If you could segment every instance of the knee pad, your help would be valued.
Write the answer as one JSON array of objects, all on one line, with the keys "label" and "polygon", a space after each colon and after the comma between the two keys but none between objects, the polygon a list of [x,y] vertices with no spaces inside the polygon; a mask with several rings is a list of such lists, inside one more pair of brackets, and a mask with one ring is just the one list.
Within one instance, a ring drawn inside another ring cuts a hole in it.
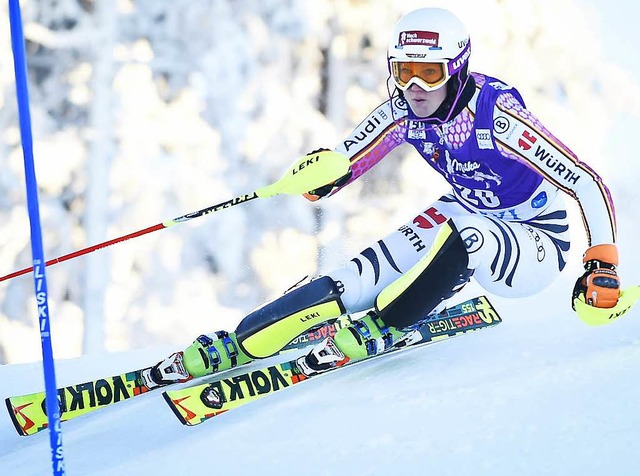
[{"label": "knee pad", "polygon": [[427,254],[407,272],[384,289],[376,298],[376,311],[387,325],[402,328],[410,326],[427,317],[429,313],[435,309],[439,303],[455,294],[470,278],[474,271],[468,269],[469,259],[465,245],[452,221],[450,219],[447,223],[443,224]]},{"label": "knee pad", "polygon": [[341,316],[345,311],[336,283],[329,276],[323,276],[288,292],[281,297],[266,304],[250,314],[241,321],[236,330],[237,342],[245,353],[252,358],[265,358],[277,352],[301,334],[323,323],[334,320]]}]

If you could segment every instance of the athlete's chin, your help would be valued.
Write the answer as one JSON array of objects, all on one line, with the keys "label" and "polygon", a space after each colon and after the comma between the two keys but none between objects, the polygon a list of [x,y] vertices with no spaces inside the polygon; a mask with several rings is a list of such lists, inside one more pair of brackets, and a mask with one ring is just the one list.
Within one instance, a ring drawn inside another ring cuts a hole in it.
[{"label": "athlete's chin", "polygon": [[409,105],[412,111],[417,117],[422,118],[426,118],[430,116],[435,112],[435,108],[433,106],[429,101],[425,100],[412,100],[408,99]]}]

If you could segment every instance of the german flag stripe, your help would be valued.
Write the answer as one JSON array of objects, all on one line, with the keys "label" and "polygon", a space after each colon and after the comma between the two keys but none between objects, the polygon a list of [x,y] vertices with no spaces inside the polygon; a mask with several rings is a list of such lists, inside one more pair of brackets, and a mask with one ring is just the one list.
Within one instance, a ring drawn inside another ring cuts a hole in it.
[{"label": "german flag stripe", "polygon": [[404,119],[398,123],[394,122],[390,124],[378,135],[374,141],[368,145],[349,159],[352,164],[356,163],[365,157],[383,141],[389,134],[393,130],[405,124],[408,120]]},{"label": "german flag stripe", "polygon": [[[592,179],[598,188],[606,206],[613,237],[617,236],[617,229],[615,219],[615,213],[609,191],[602,182],[598,174],[585,164],[578,160],[576,156],[567,152],[566,146],[557,139],[545,131],[541,131],[539,125],[533,124],[528,120],[498,105],[497,107],[505,114],[529,127],[544,140],[551,145],[564,157]],[[497,140],[498,146],[521,158],[547,180],[572,197],[578,202],[589,237],[589,242],[591,242],[591,236],[585,219],[584,210],[580,201],[574,190],[568,188],[547,173],[530,160],[518,150],[501,141]]]},{"label": "german flag stripe", "polygon": [[582,216],[582,220],[586,231],[589,244],[592,241],[591,232],[585,217],[584,209],[578,197],[573,190],[566,188],[534,163],[527,159],[518,151],[510,147],[506,144],[496,140],[496,144],[498,145],[498,149],[503,149],[522,158],[522,161],[525,161],[527,166],[533,169],[547,180],[576,200]]}]

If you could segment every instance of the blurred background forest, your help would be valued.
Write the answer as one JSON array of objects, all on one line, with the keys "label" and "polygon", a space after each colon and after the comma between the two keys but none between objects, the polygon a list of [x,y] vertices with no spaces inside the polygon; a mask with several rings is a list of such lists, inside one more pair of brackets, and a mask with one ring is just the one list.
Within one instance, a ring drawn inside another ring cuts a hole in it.
[{"label": "blurred background forest", "polygon": [[[627,141],[640,125],[640,70],[633,43],[617,44],[604,41],[617,17],[605,18],[595,1],[475,0],[434,1],[332,0],[25,0],[21,2],[27,42],[32,120],[45,254],[47,260],[220,202],[273,182],[295,158],[313,149],[333,146],[387,97],[386,47],[391,29],[402,13],[424,6],[445,6],[461,17],[472,36],[471,69],[496,76],[520,89],[529,107],[551,131],[604,177],[617,202],[623,274],[637,281],[633,200],[638,200],[636,150]],[[319,205],[288,196],[255,201],[47,268],[54,351],[57,357],[74,357],[83,353],[126,350],[161,343],[183,345],[201,333],[232,328],[252,308],[284,291],[303,277],[328,270],[403,223],[446,190],[446,184],[408,146],[398,149],[362,180]],[[0,20],[0,276],[32,265],[7,9],[3,3]],[[0,363],[30,362],[41,358],[31,274],[0,282]],[[574,212],[574,257],[567,272],[577,274],[585,242],[581,221]],[[630,25],[631,14],[619,6],[620,25]],[[559,311],[569,313],[569,288],[566,302],[558,303]]]}]

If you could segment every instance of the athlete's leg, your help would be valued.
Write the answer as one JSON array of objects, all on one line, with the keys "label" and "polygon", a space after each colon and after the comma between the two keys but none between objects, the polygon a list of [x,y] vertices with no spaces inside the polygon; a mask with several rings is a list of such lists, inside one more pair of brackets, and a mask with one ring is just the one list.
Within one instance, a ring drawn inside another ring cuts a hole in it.
[{"label": "athlete's leg", "polygon": [[[569,248],[568,227],[562,203],[558,202],[536,218],[527,222],[509,222],[477,214],[462,213],[455,215],[439,228],[428,252],[414,265],[375,296],[375,312],[364,318],[370,320],[364,331],[357,325],[342,329],[331,339],[316,347],[299,363],[310,373],[322,371],[350,360],[386,350],[397,336],[397,331],[421,320],[442,301],[457,292],[473,274],[484,288],[498,295],[514,297],[535,294],[545,287],[560,273],[565,263],[564,255]],[[390,257],[398,248],[387,248]],[[342,297],[345,303],[349,302],[346,290]],[[419,234],[424,242],[431,237]],[[361,303],[363,292],[356,297]]]},{"label": "athlete's leg", "polygon": [[243,319],[236,331],[237,341],[242,352],[252,358],[263,358],[275,353],[303,332],[324,322],[333,320],[346,312],[352,313],[372,308],[376,297],[383,289],[414,266],[428,252],[440,226],[446,223],[448,215],[465,212],[458,203],[443,197],[416,216],[410,222],[363,251],[359,255],[337,270],[292,290],[276,300],[266,304]]}]

